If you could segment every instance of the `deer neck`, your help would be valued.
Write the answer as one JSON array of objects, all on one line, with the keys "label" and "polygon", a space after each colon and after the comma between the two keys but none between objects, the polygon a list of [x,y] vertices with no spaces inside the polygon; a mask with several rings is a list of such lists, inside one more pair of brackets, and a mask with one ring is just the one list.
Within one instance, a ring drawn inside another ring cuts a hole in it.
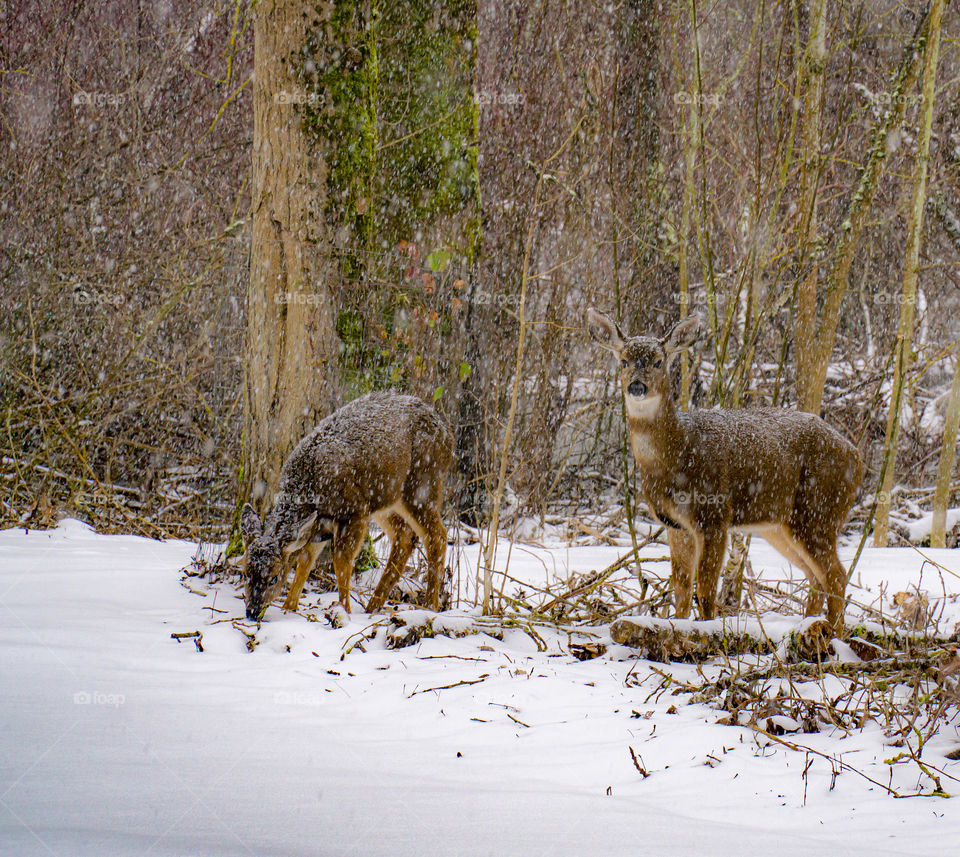
[{"label": "deer neck", "polygon": [[651,396],[631,408],[629,404],[627,408],[629,433],[632,450],[642,473],[655,474],[667,474],[677,470],[682,455],[684,432],[674,405],[669,396],[660,395],[654,402]]}]

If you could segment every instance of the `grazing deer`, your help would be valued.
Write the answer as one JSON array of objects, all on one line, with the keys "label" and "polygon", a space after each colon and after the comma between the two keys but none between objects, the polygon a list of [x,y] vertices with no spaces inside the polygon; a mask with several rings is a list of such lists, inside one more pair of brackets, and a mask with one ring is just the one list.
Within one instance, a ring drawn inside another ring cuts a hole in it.
[{"label": "grazing deer", "polygon": [[702,323],[697,314],[681,319],[663,339],[646,336],[624,337],[616,322],[590,308],[586,319],[593,338],[619,358],[631,446],[639,468],[643,496],[654,517],[668,529],[676,613],[681,619],[690,616],[694,569],[699,610],[704,619],[716,617],[717,585],[730,529],[761,535],[789,561],[804,571],[810,585],[805,611],[807,616],[819,615],[826,595],[828,621],[839,634],[842,630],[847,575],[836,553],[837,538],[854,500],[862,472],[857,449],[816,415],[784,409],[704,410],[679,411],[672,400],[669,370],[674,357],[699,339]]},{"label": "grazing deer", "polygon": [[418,398],[390,392],[375,392],[354,400],[324,419],[297,445],[282,467],[276,503],[263,524],[249,503],[242,509],[241,528],[247,548],[240,566],[246,570],[246,616],[259,621],[269,604],[278,596],[293,564],[297,571],[282,609],[296,610],[304,584],[324,543],[330,540],[340,603],[350,612],[350,580],[356,558],[368,530],[369,517],[374,517],[389,536],[392,546],[387,565],[366,610],[373,613],[380,608],[405,567],[418,536],[424,543],[428,566],[427,600],[432,609],[438,610],[446,547],[446,530],[441,517],[444,477],[452,459],[452,437],[435,410]]}]

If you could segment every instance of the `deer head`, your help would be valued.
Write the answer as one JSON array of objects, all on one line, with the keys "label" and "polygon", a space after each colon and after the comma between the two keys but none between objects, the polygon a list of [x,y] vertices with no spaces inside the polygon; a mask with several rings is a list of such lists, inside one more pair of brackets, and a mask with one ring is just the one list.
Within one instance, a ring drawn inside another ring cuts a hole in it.
[{"label": "deer head", "polygon": [[[241,531],[244,539],[246,550],[240,564],[246,575],[245,605],[247,619],[259,621],[269,604],[279,595],[297,554],[311,541],[331,537],[332,522],[327,519],[319,519],[316,510],[290,528],[293,535],[287,538],[271,529],[272,533],[265,533],[261,519],[248,502],[241,511]],[[289,518],[281,500],[271,514],[271,518],[281,521]]]},{"label": "deer head", "polygon": [[587,314],[588,326],[592,336],[600,345],[613,353],[620,361],[619,373],[629,415],[636,418],[649,418],[656,412],[661,401],[669,399],[671,393],[669,372],[675,356],[692,345],[701,337],[702,317],[695,313],[680,321],[662,338],[643,336],[625,337],[616,322],[591,308]]}]

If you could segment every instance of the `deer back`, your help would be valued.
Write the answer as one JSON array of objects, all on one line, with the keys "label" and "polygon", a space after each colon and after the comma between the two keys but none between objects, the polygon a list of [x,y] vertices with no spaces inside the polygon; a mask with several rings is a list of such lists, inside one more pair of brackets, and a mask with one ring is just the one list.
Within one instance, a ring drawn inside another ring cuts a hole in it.
[{"label": "deer back", "polygon": [[[698,410],[675,414],[671,438],[659,446],[674,453],[640,472],[644,490],[652,506],[670,516],[688,520],[700,526],[746,526],[787,521],[796,514],[798,502],[819,506],[824,510],[846,508],[859,481],[860,463],[855,447],[817,416],[785,409],[764,408],[739,410]],[[660,425],[650,425],[650,430],[655,433]]]},{"label": "deer back", "polygon": [[297,518],[315,510],[322,518],[343,519],[359,512],[368,514],[394,504],[403,496],[404,485],[441,474],[449,467],[452,456],[450,434],[433,408],[417,398],[387,391],[368,394],[349,403],[319,423],[295,448],[283,466],[276,503],[270,517],[276,519],[273,529],[280,529],[287,518]]}]

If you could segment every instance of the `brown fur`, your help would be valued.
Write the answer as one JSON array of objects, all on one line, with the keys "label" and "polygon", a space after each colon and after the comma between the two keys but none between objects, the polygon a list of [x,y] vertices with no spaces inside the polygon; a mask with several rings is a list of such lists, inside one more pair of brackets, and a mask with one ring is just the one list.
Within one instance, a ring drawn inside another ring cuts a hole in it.
[{"label": "brown fur", "polygon": [[717,587],[730,529],[760,535],[807,576],[810,585],[805,614],[819,615],[826,597],[827,619],[838,632],[842,629],[847,574],[836,552],[838,535],[852,505],[861,476],[861,463],[856,448],[817,416],[786,409],[701,410],[679,411],[672,400],[669,372],[672,357],[697,340],[701,325],[698,315],[680,321],[665,338],[624,337],[614,321],[590,309],[587,320],[594,337],[619,358],[631,445],[639,468],[644,498],[651,511],[669,530],[676,614],[684,618],[691,613],[694,585],[702,618],[714,618],[717,608]]},{"label": "brown fur", "polygon": [[295,611],[304,585],[325,541],[332,540],[333,562],[340,602],[350,611],[350,578],[372,516],[391,538],[392,547],[383,576],[366,608],[371,612],[378,610],[404,570],[417,538],[423,541],[428,563],[427,601],[434,610],[438,609],[446,545],[446,530],[441,517],[444,478],[452,459],[452,438],[433,408],[416,398],[385,391],[360,397],[325,419],[297,445],[283,466],[276,503],[263,525],[249,504],[240,516],[247,548],[244,560],[247,576],[247,617],[259,619],[269,603],[277,597],[294,565],[295,575],[283,607]]}]

